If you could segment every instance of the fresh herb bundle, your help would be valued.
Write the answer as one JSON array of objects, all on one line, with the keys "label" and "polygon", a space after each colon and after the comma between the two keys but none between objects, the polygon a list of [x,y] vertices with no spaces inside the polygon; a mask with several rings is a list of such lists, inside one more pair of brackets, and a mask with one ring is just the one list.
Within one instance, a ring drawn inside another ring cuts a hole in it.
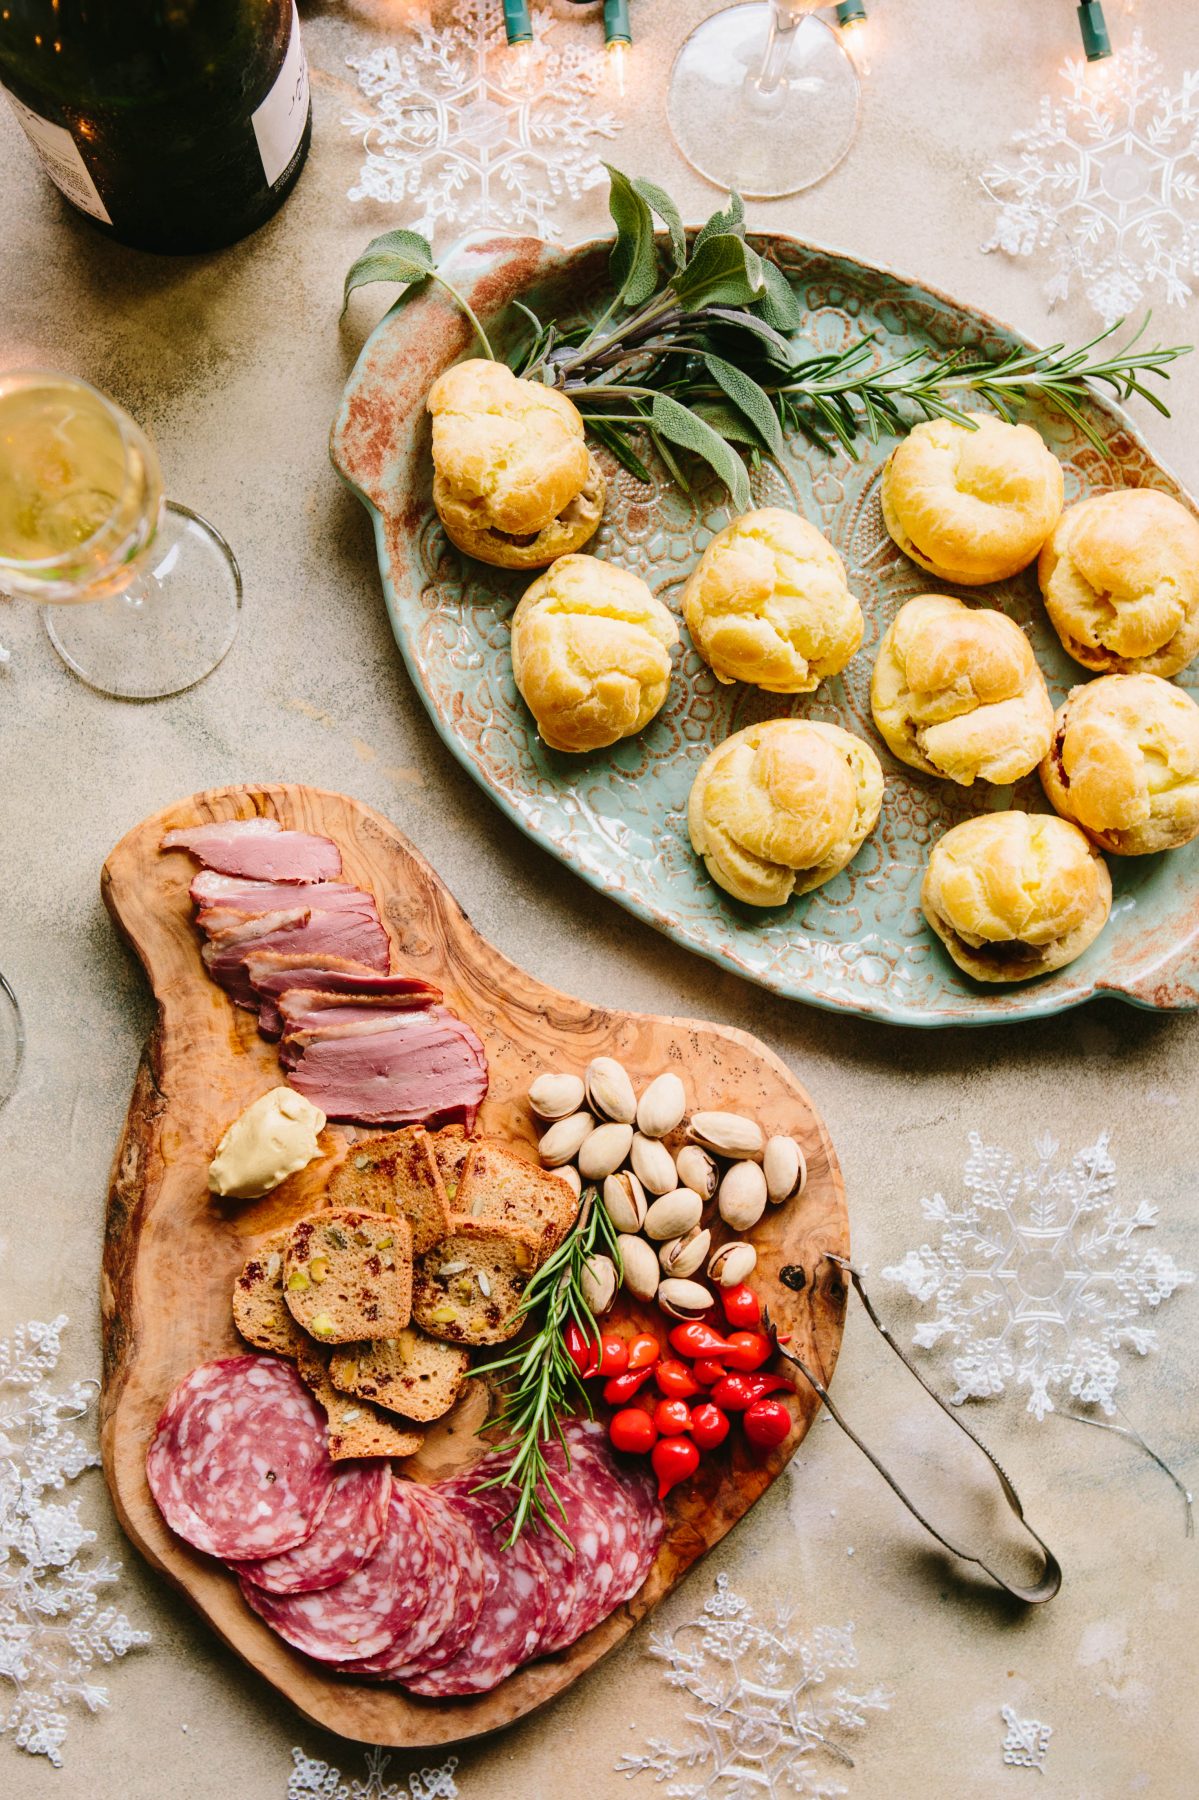
[{"label": "fresh herb bundle", "polygon": [[564,1444],[561,1420],[583,1407],[591,1415],[591,1401],[581,1373],[566,1348],[567,1327],[574,1323],[590,1343],[599,1344],[600,1329],[583,1296],[582,1272],[592,1254],[608,1254],[620,1272],[620,1257],[613,1226],[593,1189],[586,1189],[574,1224],[560,1245],[530,1279],[517,1315],[531,1326],[501,1355],[471,1372],[493,1378],[503,1399],[495,1424],[505,1434],[496,1447],[511,1456],[506,1470],[479,1485],[483,1488],[513,1489],[507,1545],[512,1544],[530,1522],[541,1520],[566,1542],[570,1542],[557,1520],[564,1517],[545,1452],[552,1443]]},{"label": "fresh herb bundle", "polygon": [[[649,480],[636,441],[647,438],[679,485],[689,486],[676,452],[698,456],[716,471],[740,511],[752,504],[745,461],[783,455],[785,432],[797,431],[826,450],[856,455],[856,439],[905,430],[912,420],[948,416],[967,422],[956,402],[977,396],[1010,421],[1021,404],[1034,398],[1066,415],[1102,453],[1107,449],[1081,408],[1098,383],[1122,401],[1138,394],[1166,417],[1168,409],[1143,378],[1168,379],[1167,365],[1189,352],[1191,345],[1140,347],[1150,319],[1122,347],[1103,350],[1123,320],[1076,349],[1013,350],[995,362],[961,348],[938,360],[919,349],[888,361],[868,334],[839,352],[818,352],[799,336],[804,310],[784,274],[746,242],[743,204],[735,193],[689,242],[677,206],[660,187],[609,167],[611,211],[616,230],[610,261],[612,299],[596,323],[561,325],[516,302],[532,333],[510,360],[516,374],[558,388],[575,402],[593,435],[638,477]],[[346,276],[345,294],[370,281],[441,281],[471,318],[487,356],[494,355],[479,320],[436,268],[429,244],[415,232],[395,231],[376,238]],[[666,229],[661,249],[654,219]]]}]

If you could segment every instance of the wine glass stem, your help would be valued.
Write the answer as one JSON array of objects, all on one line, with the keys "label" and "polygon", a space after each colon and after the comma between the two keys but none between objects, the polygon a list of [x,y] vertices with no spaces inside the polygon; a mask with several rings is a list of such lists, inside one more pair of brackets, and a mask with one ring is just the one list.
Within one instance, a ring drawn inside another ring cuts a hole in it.
[{"label": "wine glass stem", "polygon": [[771,95],[782,82],[796,32],[803,15],[792,11],[779,0],[774,0],[771,11],[770,27],[761,66],[752,84],[760,94]]}]

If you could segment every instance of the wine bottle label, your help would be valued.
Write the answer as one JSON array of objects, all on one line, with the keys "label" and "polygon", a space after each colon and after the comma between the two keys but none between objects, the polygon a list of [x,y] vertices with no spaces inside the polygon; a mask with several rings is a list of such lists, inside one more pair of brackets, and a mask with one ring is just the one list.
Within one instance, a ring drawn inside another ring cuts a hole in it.
[{"label": "wine bottle label", "polygon": [[[77,208],[108,224],[113,221],[69,131],[38,114],[21,102],[10,92],[3,90],[14,112],[52,181]],[[298,43],[298,31],[293,29],[293,43]]]},{"label": "wine bottle label", "polygon": [[277,78],[266,96],[252,114],[252,123],[267,183],[273,187],[289,166],[302,138],[309,110],[309,76],[303,48],[298,11],[293,0],[291,30],[287,50]]}]

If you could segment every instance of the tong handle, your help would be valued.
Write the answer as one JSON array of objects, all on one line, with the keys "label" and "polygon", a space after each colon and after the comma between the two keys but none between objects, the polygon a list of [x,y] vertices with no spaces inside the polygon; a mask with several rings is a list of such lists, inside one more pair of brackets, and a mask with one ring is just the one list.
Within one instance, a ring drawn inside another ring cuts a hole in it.
[{"label": "tong handle", "polygon": [[[1056,1557],[1026,1519],[1018,1493],[997,1460],[956,1411],[929,1385],[877,1314],[863,1284],[861,1274],[851,1262],[830,1252],[824,1258],[846,1273],[858,1294],[870,1321],[891,1350],[947,1417],[972,1440],[993,1468],[1009,1508],[1043,1554],[1041,1577],[1030,1587],[1008,1581],[983,1558],[958,1546],[937,1529],[907,1494],[877,1456],[840,1413],[822,1380],[797,1356],[778,1343],[776,1330],[765,1320],[778,1353],[799,1370],[818,1395],[834,1421],[868,1459],[911,1514],[938,1543],[956,1557],[977,1566],[1005,1592],[1025,1604],[1041,1604],[1053,1598],[1061,1588],[1062,1570]],[[787,1271],[783,1270],[781,1277],[788,1286]],[[807,1279],[802,1269],[796,1275]]]}]

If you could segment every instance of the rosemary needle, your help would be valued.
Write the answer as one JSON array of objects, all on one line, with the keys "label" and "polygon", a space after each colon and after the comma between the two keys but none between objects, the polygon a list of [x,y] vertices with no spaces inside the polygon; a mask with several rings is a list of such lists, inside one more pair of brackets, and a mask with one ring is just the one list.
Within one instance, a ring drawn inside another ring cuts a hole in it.
[{"label": "rosemary needle", "polygon": [[568,1544],[570,1540],[558,1520],[566,1517],[545,1452],[555,1443],[565,1448],[562,1420],[582,1407],[591,1414],[591,1401],[580,1372],[566,1348],[566,1328],[573,1323],[594,1343],[599,1343],[599,1326],[583,1299],[582,1272],[589,1257],[598,1252],[609,1254],[620,1269],[614,1230],[593,1189],[585,1190],[578,1214],[565,1239],[529,1280],[518,1313],[530,1329],[499,1356],[472,1372],[493,1378],[502,1401],[495,1424],[504,1434],[496,1449],[510,1454],[507,1468],[480,1484],[479,1491],[493,1488],[513,1491],[507,1547],[531,1524],[542,1522]]}]

